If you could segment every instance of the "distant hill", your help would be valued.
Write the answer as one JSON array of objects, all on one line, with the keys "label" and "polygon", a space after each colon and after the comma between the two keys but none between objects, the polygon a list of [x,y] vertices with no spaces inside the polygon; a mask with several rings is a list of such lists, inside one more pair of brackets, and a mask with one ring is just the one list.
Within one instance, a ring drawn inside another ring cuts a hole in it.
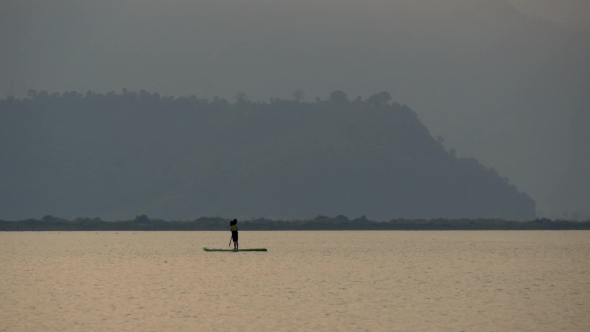
[{"label": "distant hill", "polygon": [[5,99],[0,102],[0,149],[2,156],[0,179],[0,218],[12,220],[47,215],[67,217],[100,217],[108,220],[129,218],[142,213],[158,218],[182,220],[200,216],[290,218],[308,218],[320,215],[365,216],[380,220],[396,218],[483,218],[531,219],[535,217],[535,202],[495,171],[484,166],[474,159],[457,158],[452,151],[446,151],[441,138],[435,139],[410,108],[390,102],[392,96],[384,92],[362,99],[351,100],[341,91],[334,91],[328,99],[309,102],[273,99],[268,103],[250,102],[245,94],[238,94],[233,104],[219,97],[209,101],[192,97],[173,98],[143,91],[137,93],[81,94],[74,92],[59,94],[31,91],[26,99]]}]

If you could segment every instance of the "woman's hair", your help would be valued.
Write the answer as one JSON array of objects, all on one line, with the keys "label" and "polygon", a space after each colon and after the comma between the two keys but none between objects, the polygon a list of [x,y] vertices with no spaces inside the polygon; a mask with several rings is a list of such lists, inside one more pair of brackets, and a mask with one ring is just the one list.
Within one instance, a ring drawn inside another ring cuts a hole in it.
[{"label": "woman's hair", "polygon": [[230,225],[234,225],[237,224],[237,219],[233,219],[235,220],[230,221]]}]

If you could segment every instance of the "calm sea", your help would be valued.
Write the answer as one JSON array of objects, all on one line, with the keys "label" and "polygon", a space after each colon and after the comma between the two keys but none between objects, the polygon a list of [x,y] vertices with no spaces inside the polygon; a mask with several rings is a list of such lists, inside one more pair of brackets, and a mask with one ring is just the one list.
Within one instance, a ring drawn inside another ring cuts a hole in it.
[{"label": "calm sea", "polygon": [[256,232],[240,231],[241,248],[266,247],[270,251],[240,253],[204,252],[203,247],[228,248],[230,232],[46,232],[0,233],[0,331],[479,331],[590,331],[590,231],[498,231],[398,232],[394,231],[284,232]]}]

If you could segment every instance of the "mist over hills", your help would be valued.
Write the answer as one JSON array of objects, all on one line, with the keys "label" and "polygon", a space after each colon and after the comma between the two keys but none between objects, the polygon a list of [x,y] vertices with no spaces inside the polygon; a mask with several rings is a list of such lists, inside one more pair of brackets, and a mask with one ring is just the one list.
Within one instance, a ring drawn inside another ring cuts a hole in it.
[{"label": "mist over hills", "polygon": [[235,104],[219,97],[209,101],[192,97],[173,98],[143,91],[136,93],[125,91],[121,94],[68,93],[60,94],[31,91],[26,99],[7,99],[0,101],[0,151],[4,151],[0,177],[0,218],[13,220],[48,214],[70,218],[96,216],[106,219],[128,219],[142,212],[158,219],[191,220],[199,216],[289,218],[310,218],[319,215],[365,216],[381,220],[396,218],[502,218],[519,220],[535,218],[535,202],[492,169],[488,169],[473,158],[458,158],[453,150],[445,151],[441,138],[435,139],[410,108],[390,102],[390,94],[385,92],[352,101],[341,91],[334,91],[328,99],[308,103],[300,102],[301,93],[294,93],[295,100],[272,99],[270,103],[250,102],[244,93],[237,95]]},{"label": "mist over hills", "polygon": [[365,97],[382,90],[390,91],[395,99],[420,111],[420,119],[436,135],[443,135],[447,148],[456,147],[458,155],[474,157],[511,179],[538,202],[540,214],[553,216],[564,211],[579,211],[589,216],[590,186],[590,159],[587,150],[590,98],[590,40],[588,31],[534,18],[516,9],[527,5],[526,0],[450,0],[288,1],[284,0],[220,1],[159,0],[85,1],[63,0],[49,2],[38,0],[4,1],[0,13],[0,38],[3,48],[0,76],[14,79],[17,94],[24,95],[29,88],[52,91],[106,91],[123,89],[158,91],[163,94],[230,97],[245,91],[252,100],[267,100],[272,97],[288,98],[295,89],[304,89],[308,99],[329,94],[334,88]]}]

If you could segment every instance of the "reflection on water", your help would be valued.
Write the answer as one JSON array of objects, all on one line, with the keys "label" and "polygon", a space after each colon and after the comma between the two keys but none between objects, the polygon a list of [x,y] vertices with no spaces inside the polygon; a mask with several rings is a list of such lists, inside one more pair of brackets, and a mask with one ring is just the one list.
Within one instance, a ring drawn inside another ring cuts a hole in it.
[{"label": "reflection on water", "polygon": [[102,232],[0,233],[0,331],[325,331],[590,331],[590,231],[550,232],[454,232],[253,232],[241,231],[239,247],[267,247],[269,252],[203,252],[202,247],[223,248],[229,243],[230,232]]}]

